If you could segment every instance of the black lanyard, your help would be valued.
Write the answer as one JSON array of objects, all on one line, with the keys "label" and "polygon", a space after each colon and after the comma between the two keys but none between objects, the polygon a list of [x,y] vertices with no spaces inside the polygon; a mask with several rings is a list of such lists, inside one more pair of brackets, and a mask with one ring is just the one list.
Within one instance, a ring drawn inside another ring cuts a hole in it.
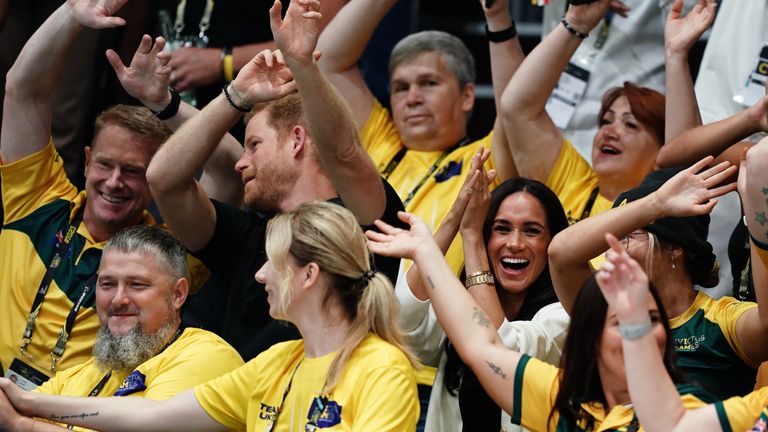
[{"label": "black lanyard", "polygon": [[[437,170],[442,162],[447,156],[458,148],[464,146],[469,142],[469,138],[465,137],[457,143],[445,151],[440,155],[426,174],[406,197],[403,202],[403,206],[406,207],[424,184]],[[402,160],[408,150],[404,145],[389,162],[382,173],[382,176],[387,180]]]},{"label": "black lanyard", "polygon": [[579,221],[583,220],[589,217],[592,211],[595,202],[599,192],[599,187],[595,187],[591,192],[590,196],[586,204]]},{"label": "black lanyard", "polygon": [[[55,274],[61,264],[62,260],[66,259],[71,247],[71,243],[82,220],[85,205],[81,205],[68,227],[64,236],[61,240],[47,268],[33,301],[21,342],[20,350],[23,355],[29,356],[26,348],[30,343],[35,327],[35,322]],[[69,335],[72,330],[77,314],[81,307],[83,302],[92,289],[97,276],[95,273],[88,279],[78,300],[71,309],[67,317],[65,324],[60,333],[53,351],[51,355],[52,361],[50,369],[54,371],[64,352]]]}]

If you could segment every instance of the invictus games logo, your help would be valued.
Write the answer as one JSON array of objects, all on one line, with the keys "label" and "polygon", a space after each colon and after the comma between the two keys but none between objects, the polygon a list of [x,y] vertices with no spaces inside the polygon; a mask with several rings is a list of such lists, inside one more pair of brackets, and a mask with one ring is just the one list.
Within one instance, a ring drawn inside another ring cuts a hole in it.
[{"label": "invictus games logo", "polygon": [[704,335],[700,336],[691,336],[684,338],[674,338],[675,347],[676,351],[681,352],[695,352],[706,339]]}]

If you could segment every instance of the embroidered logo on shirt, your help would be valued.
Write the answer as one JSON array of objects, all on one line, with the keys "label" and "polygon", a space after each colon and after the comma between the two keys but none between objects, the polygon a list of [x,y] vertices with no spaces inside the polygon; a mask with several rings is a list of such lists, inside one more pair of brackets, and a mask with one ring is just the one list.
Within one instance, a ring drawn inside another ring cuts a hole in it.
[{"label": "embroidered logo on shirt", "polygon": [[445,165],[436,173],[434,177],[436,182],[439,183],[446,181],[452,177],[460,175],[462,170],[463,162],[461,160],[457,162],[455,161],[450,161]]},{"label": "embroidered logo on shirt", "polygon": [[130,374],[129,374],[121,384],[118,389],[114,394],[114,396],[126,396],[138,392],[145,390],[147,387],[145,383],[146,377],[145,375],[138,371],[134,371]]},{"label": "embroidered logo on shirt", "polygon": [[692,352],[696,351],[705,340],[707,338],[703,335],[699,336],[691,336],[684,338],[674,338],[675,347],[676,351],[681,352]]}]

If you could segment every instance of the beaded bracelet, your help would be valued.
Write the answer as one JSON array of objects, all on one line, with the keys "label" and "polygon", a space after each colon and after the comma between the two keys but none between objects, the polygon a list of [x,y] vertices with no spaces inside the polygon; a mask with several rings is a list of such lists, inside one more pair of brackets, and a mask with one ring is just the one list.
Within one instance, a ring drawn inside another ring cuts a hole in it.
[{"label": "beaded bracelet", "polygon": [[565,17],[563,17],[561,21],[563,25],[566,29],[569,32],[582,40],[587,38],[589,34],[582,33],[580,32],[576,29],[567,21]]}]

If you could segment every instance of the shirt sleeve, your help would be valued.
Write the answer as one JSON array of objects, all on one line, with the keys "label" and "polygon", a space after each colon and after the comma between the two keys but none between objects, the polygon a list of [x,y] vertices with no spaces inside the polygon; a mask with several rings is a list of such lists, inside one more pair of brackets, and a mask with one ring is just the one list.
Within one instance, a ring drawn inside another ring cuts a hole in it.
[{"label": "shirt sleeve", "polygon": [[717,323],[730,346],[731,346],[742,361],[754,368],[758,367],[759,363],[750,359],[744,350],[742,343],[739,339],[736,329],[739,318],[747,311],[758,306],[753,302],[743,302],[731,297],[724,297],[717,301],[716,307],[711,310],[708,314],[712,313],[717,316],[711,318]]},{"label": "shirt sleeve", "polygon": [[2,203],[4,211],[4,225],[17,220],[26,216],[44,204],[59,199],[72,199],[77,195],[77,190],[68,180],[63,168],[63,162],[53,145],[51,140],[48,145],[41,150],[9,164],[0,165],[0,181],[2,185]]},{"label": "shirt sleeve", "polygon": [[[768,427],[768,387],[764,387],[743,397],[733,397],[724,401],[715,402],[715,408],[722,430],[726,432],[735,431],[764,430]],[[753,429],[753,426],[762,426],[758,427]]]},{"label": "shirt sleeve", "polygon": [[197,385],[194,389],[195,396],[202,409],[215,420],[230,429],[246,429],[248,404],[253,381],[261,376],[261,368],[257,358],[249,362],[244,366],[204,384]]},{"label": "shirt sleeve", "polygon": [[[518,364],[514,377],[513,400],[513,407],[511,415],[512,423],[520,425],[529,430],[549,430],[548,425],[549,416],[558,390],[558,383],[559,369],[529,356],[523,355]],[[552,418],[556,422],[558,418],[556,413]]]}]

